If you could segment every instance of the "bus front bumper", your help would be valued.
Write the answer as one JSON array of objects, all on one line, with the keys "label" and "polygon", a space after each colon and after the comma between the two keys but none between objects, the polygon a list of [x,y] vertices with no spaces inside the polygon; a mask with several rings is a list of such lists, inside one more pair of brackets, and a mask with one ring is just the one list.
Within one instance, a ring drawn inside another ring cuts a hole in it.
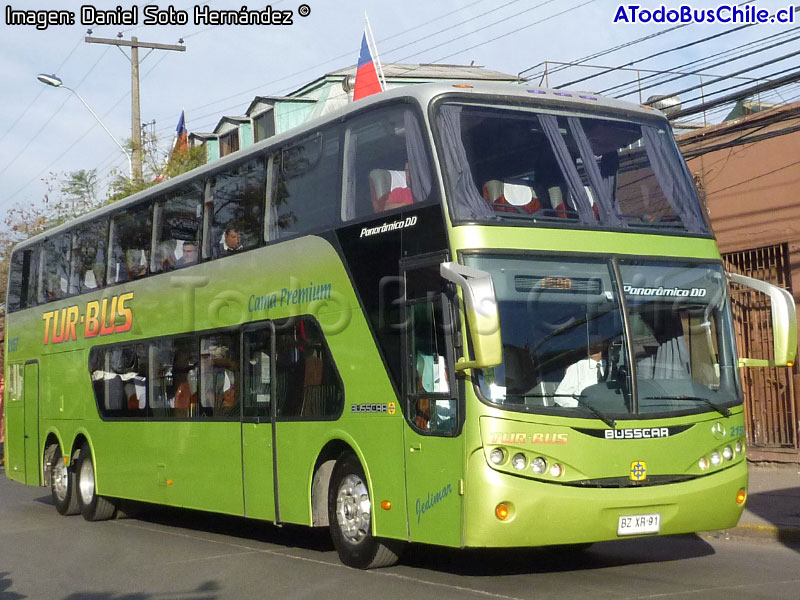
[{"label": "bus front bumper", "polygon": [[[658,532],[645,535],[665,535],[730,528],[736,525],[745,506],[737,502],[737,493],[748,486],[746,461],[709,475],[680,483],[612,489],[585,488],[544,482],[494,471],[487,464],[481,451],[472,454],[468,464],[465,499],[464,545],[468,547],[523,547],[592,542],[641,536],[619,535],[620,517],[646,517],[652,527],[652,515],[658,515]],[[497,516],[496,509],[499,504],[504,504],[508,513],[504,521]]]}]

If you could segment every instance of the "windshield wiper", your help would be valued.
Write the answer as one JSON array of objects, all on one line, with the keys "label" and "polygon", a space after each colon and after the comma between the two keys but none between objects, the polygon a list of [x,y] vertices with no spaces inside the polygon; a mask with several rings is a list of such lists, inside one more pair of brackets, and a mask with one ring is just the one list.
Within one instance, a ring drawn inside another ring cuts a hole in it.
[{"label": "windshield wiper", "polygon": [[682,395],[680,396],[648,396],[643,399],[677,400],[699,401],[704,403],[727,418],[732,414],[729,409],[703,397],[695,396]]},{"label": "windshield wiper", "polygon": [[506,396],[526,398],[561,397],[567,397],[575,399],[580,405],[588,410],[610,427],[615,429],[616,425],[615,420],[609,417],[595,408],[585,400],[583,395],[567,394],[506,394]]}]

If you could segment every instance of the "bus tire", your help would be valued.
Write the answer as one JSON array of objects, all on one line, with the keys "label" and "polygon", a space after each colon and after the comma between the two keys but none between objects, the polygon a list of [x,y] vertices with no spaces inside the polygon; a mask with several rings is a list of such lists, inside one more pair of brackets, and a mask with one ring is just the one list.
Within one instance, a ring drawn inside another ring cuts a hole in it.
[{"label": "bus tire", "polygon": [[366,569],[390,566],[398,561],[401,542],[380,540],[371,534],[371,519],[372,505],[364,471],[358,459],[351,454],[345,454],[336,462],[331,475],[328,503],[330,529],[333,542],[342,563],[353,568]]},{"label": "bus tire", "polygon": [[76,464],[76,494],[81,513],[87,521],[98,521],[110,519],[115,514],[115,505],[107,499],[96,494],[96,480],[91,451],[87,444],[81,446]]},{"label": "bus tire", "polygon": [[50,490],[54,505],[59,514],[66,516],[79,514],[80,510],[78,504],[76,488],[76,478],[74,470],[65,462],[60,447],[56,444],[49,470]]}]

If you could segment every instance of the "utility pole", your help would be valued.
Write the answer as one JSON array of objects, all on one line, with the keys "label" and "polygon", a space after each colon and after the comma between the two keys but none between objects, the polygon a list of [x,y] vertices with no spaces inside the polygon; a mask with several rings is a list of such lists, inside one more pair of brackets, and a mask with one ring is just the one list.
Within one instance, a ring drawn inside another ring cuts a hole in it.
[{"label": "utility pole", "polygon": [[[131,129],[132,151],[132,171],[131,175],[134,180],[142,180],[142,170],[143,154],[142,149],[139,80],[139,48],[149,48],[151,52],[157,50],[185,51],[186,47],[182,45],[173,45],[145,42],[139,42],[138,37],[131,37],[130,41],[117,39],[86,37],[84,42],[114,45],[120,48],[126,46],[131,48],[131,55],[129,59],[131,63]],[[146,59],[150,52],[144,58]]]}]

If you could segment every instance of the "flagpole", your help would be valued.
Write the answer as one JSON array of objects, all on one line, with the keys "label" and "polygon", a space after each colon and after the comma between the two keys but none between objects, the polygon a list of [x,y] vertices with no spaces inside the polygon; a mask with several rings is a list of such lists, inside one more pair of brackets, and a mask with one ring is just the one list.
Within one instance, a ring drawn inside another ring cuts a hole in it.
[{"label": "flagpole", "polygon": [[371,40],[372,46],[378,66],[378,70],[382,81],[383,89],[386,90],[386,82],[385,77],[375,41],[374,37],[368,17],[368,16],[365,10],[365,18],[368,35]]}]

